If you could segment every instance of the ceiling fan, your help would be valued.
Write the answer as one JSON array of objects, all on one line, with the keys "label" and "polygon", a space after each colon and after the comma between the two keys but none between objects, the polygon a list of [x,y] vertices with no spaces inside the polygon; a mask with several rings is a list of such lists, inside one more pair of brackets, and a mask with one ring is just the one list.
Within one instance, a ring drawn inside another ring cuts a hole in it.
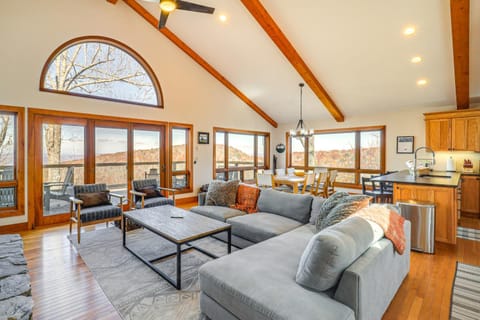
[{"label": "ceiling fan", "polygon": [[158,3],[160,7],[161,11],[158,28],[160,29],[165,27],[168,17],[170,13],[177,9],[182,10],[203,13],[210,14],[214,13],[215,8],[210,7],[197,4],[185,1],[179,0],[145,0],[143,1]]}]

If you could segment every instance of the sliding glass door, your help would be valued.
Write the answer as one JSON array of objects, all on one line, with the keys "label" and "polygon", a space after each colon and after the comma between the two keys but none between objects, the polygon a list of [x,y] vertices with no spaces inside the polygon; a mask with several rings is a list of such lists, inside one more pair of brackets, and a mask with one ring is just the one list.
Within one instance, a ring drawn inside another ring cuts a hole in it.
[{"label": "sliding glass door", "polygon": [[[127,198],[128,192],[128,128],[115,128],[101,127],[95,126],[95,183],[105,183],[111,192],[123,195]],[[112,198],[113,204],[117,204],[118,198]]]},{"label": "sliding glass door", "polygon": [[[73,194],[73,185],[89,183],[105,183],[110,192],[125,195],[124,210],[128,209],[127,201],[133,179],[156,178],[161,186],[168,186],[167,181],[165,136],[166,126],[162,124],[151,124],[133,123],[129,121],[107,121],[104,117],[97,119],[91,117],[81,118],[72,118],[55,116],[39,115],[32,118],[33,141],[31,149],[34,154],[34,161],[30,164],[34,173],[31,192],[32,200],[29,210],[35,213],[35,225],[40,225],[67,222],[70,214],[70,204],[69,199]],[[118,204],[117,198],[112,198],[113,204]],[[1,173],[0,181],[5,174]]]},{"label": "sliding glass door", "polygon": [[165,178],[165,167],[163,160],[165,157],[163,143],[164,131],[157,127],[136,126],[133,131],[133,180],[150,179],[156,179],[158,184],[162,184]]}]

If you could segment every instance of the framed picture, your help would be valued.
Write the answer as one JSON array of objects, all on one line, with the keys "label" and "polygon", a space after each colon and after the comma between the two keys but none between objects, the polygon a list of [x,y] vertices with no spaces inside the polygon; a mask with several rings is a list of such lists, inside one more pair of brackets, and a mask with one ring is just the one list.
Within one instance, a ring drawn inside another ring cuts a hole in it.
[{"label": "framed picture", "polygon": [[198,132],[198,144],[209,144],[209,132]]},{"label": "framed picture", "polygon": [[414,152],[414,136],[397,136],[397,154],[413,154]]}]

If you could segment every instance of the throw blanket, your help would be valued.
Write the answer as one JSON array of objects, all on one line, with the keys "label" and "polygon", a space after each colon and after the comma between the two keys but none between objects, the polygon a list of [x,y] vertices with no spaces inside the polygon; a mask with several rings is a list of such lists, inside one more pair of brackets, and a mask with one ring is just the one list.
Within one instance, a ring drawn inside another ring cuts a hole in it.
[{"label": "throw blanket", "polygon": [[392,241],[393,245],[395,249],[398,253],[403,254],[405,247],[405,242],[406,242],[404,230],[404,224],[405,218],[400,215],[396,212],[384,206],[374,204],[370,206],[362,209],[353,214],[352,216],[358,216],[375,223],[379,225],[383,230],[386,238]]}]

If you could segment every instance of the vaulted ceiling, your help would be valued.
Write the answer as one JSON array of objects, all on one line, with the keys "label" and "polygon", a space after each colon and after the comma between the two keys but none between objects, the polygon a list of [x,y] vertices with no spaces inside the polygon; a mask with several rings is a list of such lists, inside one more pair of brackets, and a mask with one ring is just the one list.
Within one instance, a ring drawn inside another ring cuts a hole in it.
[{"label": "vaulted ceiling", "polygon": [[[304,119],[334,118],[338,121],[364,114],[412,109],[418,107],[456,105],[454,61],[450,7],[450,1],[426,0],[414,0],[394,1],[376,0],[362,1],[298,0],[294,2],[280,0],[189,0],[216,8],[214,16],[178,10],[170,14],[166,29],[159,33],[159,37],[166,35],[174,36],[183,42],[184,46],[200,57],[212,70],[206,69],[220,80],[226,80],[232,91],[253,108],[258,110],[270,124],[295,122],[299,115],[299,82],[307,82],[304,92]],[[473,101],[480,96],[480,70],[480,38],[480,4],[472,1],[471,16],[471,32],[469,37],[467,28],[467,81]],[[276,36],[264,30],[252,11],[255,4],[261,4],[282,34]],[[138,11],[145,9],[144,15],[158,19],[160,12],[158,4],[144,1],[123,0]],[[414,26],[416,31],[413,35],[405,36],[402,31],[409,26]],[[415,56],[421,56],[422,62],[414,64],[410,61]],[[418,79],[427,79],[427,85],[417,86]],[[468,70],[468,41],[470,37],[470,66]],[[462,5],[469,0],[451,0]],[[224,14],[227,19],[224,23],[218,18]],[[151,20],[152,28],[156,22]],[[307,73],[302,63],[308,68]]]}]

